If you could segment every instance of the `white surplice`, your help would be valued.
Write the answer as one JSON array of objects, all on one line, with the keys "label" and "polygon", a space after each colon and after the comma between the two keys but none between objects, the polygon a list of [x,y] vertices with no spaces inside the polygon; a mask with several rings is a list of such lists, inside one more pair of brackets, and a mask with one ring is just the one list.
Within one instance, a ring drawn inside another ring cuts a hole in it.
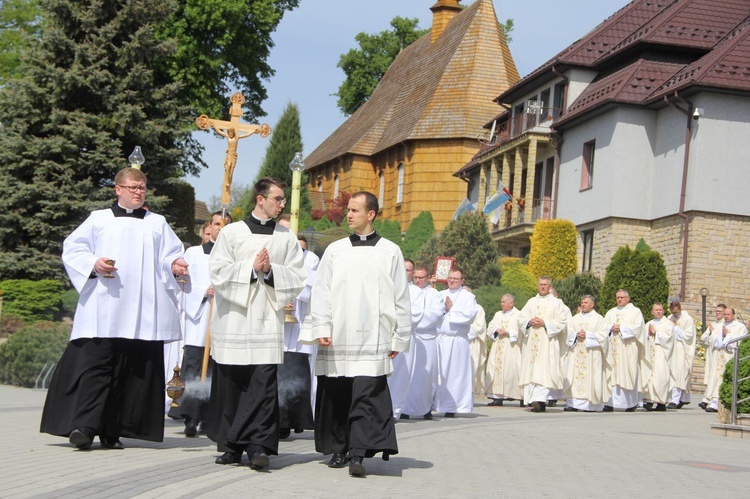
[{"label": "white surplice", "polygon": [[[522,331],[526,336],[522,359],[521,378],[520,382],[524,392],[524,401],[528,404],[532,402],[547,402],[551,389],[562,389],[563,385],[561,366],[560,344],[557,336],[565,330],[567,316],[566,307],[562,301],[550,294],[543,296],[538,294],[528,301],[521,311],[520,325]],[[527,325],[533,317],[542,318],[545,322],[545,327],[531,327]]]},{"label": "white surplice", "polygon": [[408,395],[414,363],[414,330],[421,320],[424,312],[421,297],[421,289],[412,283],[408,283],[411,308],[412,333],[409,351],[403,354],[397,355],[393,360],[393,372],[387,381],[391,395],[394,418],[399,419],[402,413],[407,414],[405,410],[408,400]]},{"label": "white surplice", "polygon": [[[162,216],[147,211],[143,219],[127,217],[115,217],[111,209],[96,210],[64,240],[62,259],[72,284],[80,294],[70,340],[81,338],[121,338],[151,341],[175,341],[180,338],[176,295],[179,287],[171,270],[171,264],[183,254],[183,245]],[[101,256],[113,259],[118,270],[112,273],[113,278],[97,277],[91,278],[95,263]]]},{"label": "white surplice", "polygon": [[[712,349],[715,353],[712,368],[709,374],[706,392],[706,397],[710,402],[710,406],[715,409],[718,409],[718,405],[719,389],[723,381],[723,377],[727,362],[733,358],[733,349],[727,348],[728,342],[747,333],[749,329],[740,321],[736,319],[730,323],[725,322],[716,328],[712,336]],[[725,326],[729,333],[724,337],[723,332]],[[735,343],[731,345],[736,348],[738,344]]]},{"label": "white surplice", "polygon": [[471,350],[472,370],[473,375],[472,379],[474,392],[476,394],[484,394],[485,390],[484,380],[485,376],[485,370],[487,359],[487,332],[486,315],[484,309],[481,305],[477,304],[478,312],[471,326],[473,332],[475,336],[470,343]]},{"label": "white surplice", "polygon": [[[565,376],[563,398],[567,398],[567,406],[584,411],[603,411],[604,402],[608,400],[611,395],[606,376],[606,359],[609,346],[609,329],[603,317],[595,311],[587,313],[580,313],[568,319],[567,328],[567,346],[570,350],[568,355]],[[577,338],[578,331],[585,331],[585,338]]]},{"label": "white surplice", "polygon": [[[303,288],[307,278],[304,266],[303,253],[295,235],[285,227],[276,225],[271,234],[253,233],[245,220],[227,225],[222,229],[210,256],[210,276],[216,292],[214,312],[211,321],[211,355],[218,364],[243,365],[283,364],[284,307],[296,297]],[[273,286],[267,285],[264,272],[256,274],[253,269],[255,257],[264,248],[268,249]]]},{"label": "white surplice", "polygon": [[409,353],[412,358],[412,370],[406,407],[404,413],[414,416],[422,416],[435,409],[435,401],[439,377],[437,328],[443,317],[444,307],[443,297],[436,289],[429,287],[419,289],[418,307],[423,310],[422,318],[414,329],[413,340]]},{"label": "white surplice", "polygon": [[478,312],[475,296],[470,292],[463,289],[453,290],[447,289],[440,292],[444,301],[448,296],[452,301],[451,310],[444,314],[438,329],[439,370],[440,376],[436,399],[436,411],[446,413],[470,413],[473,409],[472,365],[471,360],[470,342],[475,334],[470,327]]},{"label": "white surplice", "polygon": [[696,327],[693,318],[683,310],[678,318],[671,314],[668,319],[675,324],[675,342],[674,351],[670,360],[670,367],[673,378],[673,402],[676,404],[680,402],[689,402],[690,398],[689,393],[692,369],[695,354],[696,344]]},{"label": "white surplice", "polygon": [[[626,409],[636,406],[639,400],[638,393],[640,388],[638,378],[640,353],[646,342],[646,333],[643,316],[640,310],[630,303],[623,307],[615,307],[607,312],[605,319],[610,329],[610,347],[607,361],[608,375],[612,392],[612,401],[606,405],[619,409]],[[611,327],[617,323],[620,327],[620,334],[611,334]]]},{"label": "white surplice", "polygon": [[[523,336],[519,329],[520,311],[515,307],[507,312],[499,311],[494,315],[487,328],[489,336],[493,339],[487,362],[486,379],[486,396],[495,399],[521,399],[523,395],[520,385],[520,373],[521,369]],[[508,333],[498,336],[498,329]]]},{"label": "white surplice", "polygon": [[[670,393],[670,388],[673,382],[670,365],[672,357],[676,352],[675,346],[676,340],[676,329],[674,323],[663,316],[660,320],[654,319],[646,324],[645,328],[648,338],[640,364],[641,388],[644,400],[661,404],[668,404],[671,398]],[[655,335],[648,334],[649,325],[653,325],[656,331]]]}]

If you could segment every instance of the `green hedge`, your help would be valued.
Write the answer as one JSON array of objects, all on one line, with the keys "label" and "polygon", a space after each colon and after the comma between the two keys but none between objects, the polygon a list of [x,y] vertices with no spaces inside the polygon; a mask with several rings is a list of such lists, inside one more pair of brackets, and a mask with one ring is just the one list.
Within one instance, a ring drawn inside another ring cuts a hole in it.
[{"label": "green hedge", "polygon": [[34,387],[35,381],[46,364],[50,365],[58,362],[69,340],[71,327],[64,323],[45,321],[27,325],[11,335],[10,339],[0,346],[0,382],[25,387]]},{"label": "green hedge", "polygon": [[63,287],[60,281],[49,279],[35,281],[24,279],[8,279],[0,283],[0,287],[3,297],[3,314],[7,313],[18,316],[28,321],[48,321],[60,318],[62,303]]},{"label": "green hedge", "polygon": [[[734,365],[734,361],[732,358],[727,364],[724,372],[723,381],[720,387],[719,397],[722,403],[727,410],[731,410],[732,389],[732,385]],[[750,397],[750,380],[746,380],[738,384],[738,400],[745,398]],[[750,376],[750,358],[739,363],[738,377],[741,379]],[[745,339],[740,344],[740,359],[750,356],[750,339]],[[750,413],[750,399],[738,405],[738,413],[745,414]]]}]

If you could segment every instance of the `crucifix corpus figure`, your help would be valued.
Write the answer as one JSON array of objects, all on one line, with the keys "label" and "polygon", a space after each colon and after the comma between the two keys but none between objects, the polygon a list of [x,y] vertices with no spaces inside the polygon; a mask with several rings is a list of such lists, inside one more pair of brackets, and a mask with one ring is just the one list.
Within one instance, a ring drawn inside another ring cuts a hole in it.
[{"label": "crucifix corpus figure", "polygon": [[230,121],[212,119],[203,114],[196,119],[196,124],[202,131],[212,127],[216,133],[227,139],[228,143],[224,164],[225,171],[221,197],[222,209],[227,209],[229,205],[233,172],[236,165],[238,156],[237,151],[238,141],[257,133],[264,138],[269,137],[272,128],[266,123],[260,125],[240,123],[239,119],[243,115],[242,105],[247,101],[241,92],[236,92],[231,96]]}]

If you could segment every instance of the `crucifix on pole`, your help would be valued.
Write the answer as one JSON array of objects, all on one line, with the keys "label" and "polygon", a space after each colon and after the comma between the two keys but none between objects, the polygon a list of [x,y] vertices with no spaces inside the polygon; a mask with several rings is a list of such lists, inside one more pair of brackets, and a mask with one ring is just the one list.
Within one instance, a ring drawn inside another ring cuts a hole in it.
[{"label": "crucifix on pole", "polygon": [[205,115],[196,118],[196,124],[202,131],[212,127],[216,133],[227,139],[228,143],[224,164],[224,176],[221,201],[223,210],[227,210],[230,202],[231,187],[233,172],[238,158],[237,149],[239,140],[258,133],[263,139],[271,134],[271,127],[265,123],[260,125],[240,123],[239,119],[243,115],[242,106],[246,101],[242,93],[237,92],[231,96],[230,121],[212,119]]}]

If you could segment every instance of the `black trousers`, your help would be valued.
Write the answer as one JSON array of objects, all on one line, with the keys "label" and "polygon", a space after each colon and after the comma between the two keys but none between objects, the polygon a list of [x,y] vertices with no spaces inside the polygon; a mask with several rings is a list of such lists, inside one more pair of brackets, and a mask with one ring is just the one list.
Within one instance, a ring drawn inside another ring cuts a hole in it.
[{"label": "black trousers", "polygon": [[183,397],[178,401],[179,407],[169,409],[168,415],[172,418],[179,419],[192,420],[196,423],[207,421],[210,395],[211,378],[213,373],[214,365],[213,358],[209,359],[206,381],[200,382],[204,351],[204,347],[186,345],[181,365],[181,371],[180,376],[187,386]]},{"label": "black trousers", "polygon": [[371,457],[379,452],[383,452],[383,459],[398,453],[395,426],[392,411],[392,404],[386,376],[329,377],[318,376],[315,419],[315,437],[316,451],[327,454],[348,452],[349,456]]},{"label": "black trousers", "polygon": [[277,391],[277,364],[239,366],[216,363],[211,385],[211,396],[209,404],[207,436],[217,443],[217,449],[221,452],[241,452],[261,445],[266,453],[274,455],[278,454],[278,423],[279,409]]},{"label": "black trousers", "polygon": [[68,436],[75,428],[85,428],[93,435],[134,438],[152,441],[163,441],[164,427],[164,402],[165,392],[163,342],[125,339],[121,338],[81,338],[69,342],[52,378],[43,410],[40,431],[60,436]]}]

